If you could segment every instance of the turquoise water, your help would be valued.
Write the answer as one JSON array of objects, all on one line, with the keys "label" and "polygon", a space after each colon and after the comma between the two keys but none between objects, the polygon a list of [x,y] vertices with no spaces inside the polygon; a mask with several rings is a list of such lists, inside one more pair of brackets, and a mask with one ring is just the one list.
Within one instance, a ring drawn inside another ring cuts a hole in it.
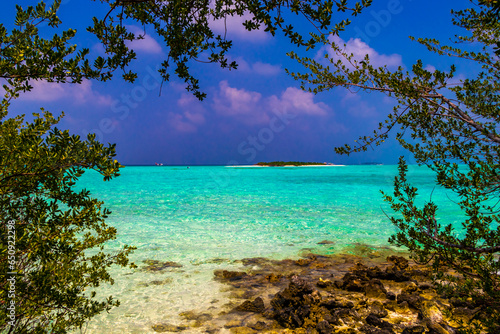
[{"label": "turquoise water", "polygon": [[[156,322],[180,323],[179,312],[222,304],[227,298],[219,285],[212,278],[214,269],[237,268],[236,260],[249,257],[271,257],[276,259],[300,256],[304,251],[330,254],[349,251],[349,247],[359,243],[377,246],[387,246],[387,239],[395,231],[385,214],[392,211],[383,201],[379,190],[390,192],[397,166],[352,166],[273,168],[183,167],[155,167],[125,167],[121,176],[106,183],[96,172],[83,175],[80,185],[88,189],[113,212],[107,222],[118,229],[118,238],[108,245],[113,250],[127,244],[138,247],[131,259],[138,264],[147,259],[178,262],[184,267],[157,273],[134,270],[114,270],[113,274],[117,278],[114,286],[101,288],[103,294],[112,294],[122,302],[122,306],[107,314],[98,317],[89,324],[87,333],[113,332],[120,333],[140,333],[153,332],[150,327]],[[461,216],[456,206],[442,190],[436,189],[432,173],[424,167],[410,166],[410,178],[419,188],[423,201],[431,199],[438,203],[441,222],[458,222]],[[334,242],[328,245],[317,245],[324,239]],[[168,282],[164,284],[147,284],[153,280]]]}]

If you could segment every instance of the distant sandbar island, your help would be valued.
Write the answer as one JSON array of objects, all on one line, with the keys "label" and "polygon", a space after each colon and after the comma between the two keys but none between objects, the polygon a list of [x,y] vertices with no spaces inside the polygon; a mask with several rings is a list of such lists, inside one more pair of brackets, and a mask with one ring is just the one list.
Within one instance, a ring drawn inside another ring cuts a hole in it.
[{"label": "distant sandbar island", "polygon": [[260,162],[255,165],[256,166],[278,167],[288,167],[309,166],[334,166],[334,164],[325,162],[321,163],[317,162],[309,162],[289,161],[285,162],[283,161],[275,161],[271,162]]}]

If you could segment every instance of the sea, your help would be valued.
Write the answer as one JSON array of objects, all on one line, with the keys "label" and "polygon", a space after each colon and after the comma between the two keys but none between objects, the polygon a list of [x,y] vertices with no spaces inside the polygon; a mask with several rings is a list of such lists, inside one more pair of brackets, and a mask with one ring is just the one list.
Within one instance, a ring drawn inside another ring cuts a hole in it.
[{"label": "sea", "polygon": [[[396,247],[388,244],[388,238],[397,231],[388,218],[395,214],[383,199],[381,191],[391,194],[397,170],[395,165],[351,165],[345,166],[291,167],[185,166],[128,166],[123,168],[119,177],[107,182],[97,172],[86,172],[76,186],[88,189],[94,197],[104,202],[104,206],[112,211],[106,222],[117,229],[118,237],[106,245],[108,252],[116,252],[126,244],[138,247],[129,258],[139,267],[135,269],[113,268],[110,271],[115,280],[115,284],[100,286],[97,290],[99,297],[112,295],[121,305],[92,319],[83,329],[83,333],[155,333],[152,326],[163,323],[181,325],[184,319],[178,314],[189,311],[201,312],[222,307],[230,297],[222,284],[214,280],[214,269],[239,270],[242,266],[240,259],[258,257],[277,259],[297,259],[308,253],[328,255],[351,254],[369,249]],[[424,166],[409,166],[408,178],[419,190],[418,204],[432,201],[439,206],[437,218],[441,224],[458,224],[463,217],[453,195],[437,186],[432,171]],[[148,264],[168,262],[176,265],[163,270],[147,270]],[[182,333],[196,332],[195,328]]]}]

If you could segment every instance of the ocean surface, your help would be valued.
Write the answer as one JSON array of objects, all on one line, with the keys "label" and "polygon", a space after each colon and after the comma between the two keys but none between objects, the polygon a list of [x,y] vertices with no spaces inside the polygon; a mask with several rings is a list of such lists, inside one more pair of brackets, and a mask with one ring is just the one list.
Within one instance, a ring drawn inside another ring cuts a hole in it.
[{"label": "ocean surface", "polygon": [[[380,190],[391,192],[398,166],[279,167],[245,168],[188,166],[170,167],[165,166],[139,167],[130,166],[122,169],[121,176],[105,183],[99,174],[93,172],[84,174],[77,186],[90,190],[93,196],[105,202],[105,206],[113,212],[108,219],[108,224],[118,228],[118,238],[107,245],[109,251],[118,250],[125,244],[138,247],[131,257],[139,269],[111,269],[115,285],[98,287],[99,296],[111,295],[121,301],[121,306],[94,318],[85,329],[85,333],[154,333],[152,326],[158,323],[180,324],[183,320],[178,313],[193,310],[199,312],[226,304],[228,296],[221,284],[213,280],[213,270],[218,269],[236,270],[241,267],[240,259],[252,257],[266,257],[275,259],[296,258],[310,252],[324,254],[355,253],[362,249],[381,247],[389,247],[387,240],[395,230],[386,215],[392,215],[390,207],[383,201]],[[458,223],[462,217],[450,194],[436,187],[432,172],[425,167],[409,166],[409,178],[419,189],[420,203],[431,200],[439,205],[438,218],[441,223]],[[145,270],[147,260],[176,262],[179,266],[157,271]],[[317,244],[327,239],[330,244]]]}]

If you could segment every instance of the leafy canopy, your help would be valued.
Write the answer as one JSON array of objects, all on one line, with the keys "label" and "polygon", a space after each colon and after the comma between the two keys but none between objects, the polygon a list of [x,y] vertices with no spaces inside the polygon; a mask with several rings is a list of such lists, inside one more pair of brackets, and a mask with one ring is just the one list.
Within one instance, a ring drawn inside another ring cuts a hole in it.
[{"label": "leafy canopy", "polygon": [[[118,69],[125,80],[133,82],[138,75],[127,68],[137,56],[128,42],[144,37],[133,33],[127,28],[129,24],[138,24],[152,31],[164,41],[168,54],[159,71],[164,80],[170,80],[172,73],[186,82],[188,90],[201,99],[205,96],[189,69],[190,61],[217,63],[223,68],[236,68],[237,64],[228,60],[227,53],[232,45],[231,41],[213,32],[211,26],[212,20],[225,20],[232,16],[246,16],[245,27],[249,30],[264,29],[274,36],[279,30],[294,44],[308,48],[314,47],[318,35],[312,34],[306,38],[284,19],[284,12],[300,15],[310,22],[318,33],[330,26],[335,12],[348,12],[356,16],[371,0],[350,3],[346,0],[326,1],[246,1],[218,0],[212,5],[210,1],[99,0],[110,7],[102,18],[93,17],[93,24],[87,29],[104,45],[105,55],[90,60],[89,49],[71,44],[78,32],[74,29],[59,31],[61,20],[57,14],[62,0],[55,0],[49,8],[42,0],[36,6],[18,7],[13,28],[10,32],[0,23],[0,76],[5,94],[0,104],[0,218],[3,230],[0,236],[0,270],[9,277],[0,282],[1,307],[0,316],[0,331],[8,333],[61,333],[80,328],[92,317],[119,304],[111,296],[101,301],[91,290],[103,283],[114,283],[108,271],[111,265],[127,266],[132,247],[126,246],[112,254],[104,245],[116,237],[116,229],[104,223],[110,212],[87,191],[75,189],[75,183],[84,172],[90,169],[100,173],[106,181],[119,175],[120,164],[116,161],[114,145],[104,146],[91,135],[84,139],[55,128],[60,119],[42,109],[33,122],[24,122],[24,115],[8,118],[8,110],[14,100],[33,88],[33,81],[81,84],[85,80],[109,81]],[[349,20],[341,20],[334,28],[339,31],[349,24]],[[39,28],[47,23],[46,30],[55,32],[51,39]],[[13,314],[6,308],[12,302],[16,305]],[[12,279],[15,283],[15,294],[11,288]]]},{"label": "leafy canopy", "polygon": [[[435,172],[437,184],[454,192],[459,199],[457,204],[467,217],[459,224],[441,224],[437,205],[430,200],[422,209],[415,202],[419,191],[408,182],[406,163],[401,158],[392,196],[384,193],[385,199],[399,215],[390,219],[400,230],[389,240],[394,244],[407,247],[415,260],[432,264],[444,290],[464,300],[473,296],[474,303],[489,315],[482,320],[484,326],[490,326],[491,332],[497,332],[500,321],[500,263],[498,259],[500,251],[500,219],[497,206],[500,184],[500,94],[500,61],[494,51],[500,38],[499,3],[495,1],[470,1],[474,6],[466,10],[452,11],[452,22],[467,31],[464,35],[456,36],[452,45],[445,45],[434,39],[415,39],[431,52],[480,69],[476,75],[462,80],[456,79],[456,66],[452,66],[446,71],[425,69],[422,61],[418,61],[408,70],[401,67],[391,72],[386,66],[378,67],[371,64],[369,56],[359,59],[345,51],[345,45],[338,45],[325,37],[321,38],[334,51],[335,57],[326,56],[324,61],[290,55],[309,70],[305,73],[291,73],[295,78],[302,81],[303,88],[315,93],[331,90],[336,87],[384,94],[396,100],[396,105],[372,135],[360,137],[355,145],[336,148],[337,153],[348,154],[365,150],[384,141],[391,132],[396,132],[396,140],[413,155],[418,163],[426,165]],[[445,274],[445,267],[452,267],[461,277]]]}]

